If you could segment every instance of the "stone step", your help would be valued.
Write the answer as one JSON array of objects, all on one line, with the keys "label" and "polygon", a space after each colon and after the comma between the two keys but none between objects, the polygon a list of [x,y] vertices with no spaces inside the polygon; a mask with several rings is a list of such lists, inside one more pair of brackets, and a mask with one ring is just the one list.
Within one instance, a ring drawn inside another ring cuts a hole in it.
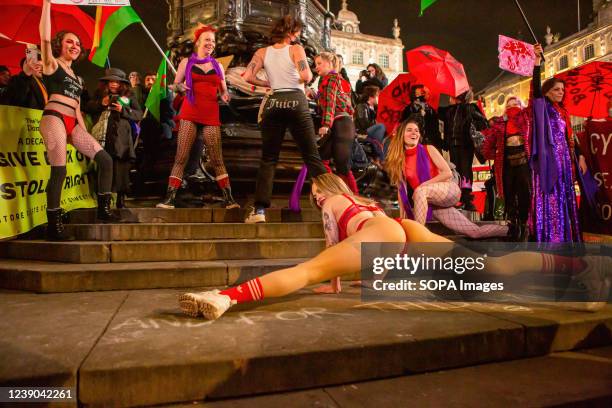
[{"label": "stone step", "polygon": [[284,238],[282,239],[241,239],[219,240],[178,240],[156,241],[88,241],[52,242],[37,240],[13,240],[0,244],[0,256],[8,258],[85,264],[114,262],[206,261],[225,259],[235,260],[293,258],[310,258],[319,253],[325,246],[324,240],[319,238]]},{"label": "stone step", "polygon": [[[246,216],[247,209],[234,209],[228,210],[220,208],[182,208],[170,209],[148,208],[125,208],[127,209],[117,210],[125,220],[129,222],[152,223],[236,223],[243,222]],[[266,211],[267,222],[277,223],[280,222],[320,222],[321,216],[319,212],[311,208],[303,208],[300,213],[294,213],[288,209],[272,208]],[[83,224],[91,224],[96,223],[96,209],[81,209],[70,212],[70,223]]]},{"label": "stone step", "polygon": [[[550,353],[611,345],[612,305],[596,313],[570,312],[559,307],[527,304],[428,302],[363,302],[358,291],[351,288],[338,295],[313,295],[308,288],[291,296],[235,306],[218,321],[212,322],[182,316],[176,303],[180,290],[159,290],[56,294],[0,293],[0,332],[4,333],[0,347],[0,386],[67,386],[76,388],[80,406],[139,406],[237,397],[276,392],[285,392],[359,382],[546,355]],[[460,387],[450,396],[456,401]],[[438,389],[439,398],[449,398]],[[593,368],[592,373],[608,373]],[[609,357],[601,361],[609,366]]]},{"label": "stone step", "polygon": [[[303,222],[301,223],[266,223],[256,224],[234,223],[163,223],[119,224],[67,224],[67,230],[79,241],[111,241],[188,240],[239,239],[254,239],[307,238],[324,238],[322,224],[318,222]],[[464,238],[448,229],[438,222],[426,224],[431,231],[451,239]]]},{"label": "stone step", "polygon": [[80,241],[89,241],[93,240],[104,241],[190,240],[237,239],[272,239],[301,237],[302,238],[323,238],[323,231],[321,222],[305,222],[301,223],[266,223],[256,224],[234,223],[151,223],[129,224],[67,224],[67,231]]},{"label": "stone step", "polygon": [[[279,393],[261,396],[206,402],[206,408],[292,407],[297,408],[325,407],[334,408],[377,407],[404,407],[409,400],[411,406],[480,407],[485,406],[490,408],[521,407],[568,407],[573,406],[588,407],[604,407],[612,404],[612,346],[592,349],[555,353],[545,356],[475,366],[415,375],[410,375],[381,380],[360,382],[294,392]],[[194,401],[190,403],[163,405],[167,408],[191,408],[201,401]]]},{"label": "stone step", "polygon": [[[169,209],[147,208],[128,208],[118,211],[127,222],[146,224],[153,224],[164,223],[175,224],[184,223],[188,224],[207,223],[243,223],[246,213],[246,209],[235,209],[229,210],[218,208],[185,208]],[[286,208],[271,208],[266,211],[267,223],[304,223],[321,222],[321,213],[311,208],[303,207],[300,213],[293,212]],[[96,209],[82,209],[70,212],[70,224],[96,224]],[[443,235],[455,234],[453,232],[437,221],[427,222],[427,227],[433,232]],[[399,210],[391,208],[384,211],[391,217],[399,217]],[[476,221],[476,224],[480,225],[505,223],[498,221]]]},{"label": "stone step", "polygon": [[301,258],[284,259],[223,260],[211,261],[140,262],[118,263],[77,264],[11,259],[0,259],[0,288],[47,293],[97,291],[145,289],[234,285],[275,270],[293,266],[307,259]]}]

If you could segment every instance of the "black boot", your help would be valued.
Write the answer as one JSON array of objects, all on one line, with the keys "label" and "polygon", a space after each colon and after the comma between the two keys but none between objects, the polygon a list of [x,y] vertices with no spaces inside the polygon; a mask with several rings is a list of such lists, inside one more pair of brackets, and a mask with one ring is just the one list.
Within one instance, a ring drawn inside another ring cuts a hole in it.
[{"label": "black boot", "polygon": [[520,226],[520,234],[518,238],[518,242],[528,242],[529,240],[529,228],[527,224],[528,223],[521,223]]},{"label": "black boot", "polygon": [[173,187],[168,186],[167,193],[165,198],[163,202],[157,204],[156,206],[157,208],[174,209],[175,207],[175,200],[178,189]]},{"label": "black boot", "polygon": [[123,193],[117,193],[116,208],[119,209],[125,208],[125,194]]},{"label": "black boot", "polygon": [[508,241],[513,242],[519,242],[519,238],[521,234],[520,225],[515,221],[517,220],[513,220],[509,222],[508,227]]},{"label": "black boot", "polygon": [[47,210],[48,225],[47,226],[47,240],[52,241],[71,241],[75,239],[74,236],[70,235],[65,231],[62,219],[62,214],[63,212],[61,208],[57,208],[59,209]]},{"label": "black boot", "polygon": [[476,211],[476,209],[473,204],[473,198],[471,189],[461,189],[461,200],[463,209],[467,211]]},{"label": "black boot", "polygon": [[112,195],[111,193],[105,193],[103,194],[98,194],[98,200],[97,219],[105,223],[118,223],[122,221],[121,217],[116,215],[111,212],[110,206]]},{"label": "black boot", "polygon": [[222,189],[224,204],[226,209],[239,208],[240,208],[240,206],[235,200],[232,195],[231,186],[230,188],[229,186]]}]

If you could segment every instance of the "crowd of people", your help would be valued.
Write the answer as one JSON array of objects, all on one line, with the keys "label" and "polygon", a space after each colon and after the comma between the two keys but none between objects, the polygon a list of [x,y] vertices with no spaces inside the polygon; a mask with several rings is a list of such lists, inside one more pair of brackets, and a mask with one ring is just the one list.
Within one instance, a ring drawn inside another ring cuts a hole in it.
[{"label": "crowd of people", "polygon": [[[314,78],[304,49],[298,42],[304,25],[289,15],[273,24],[270,46],[257,50],[241,77],[250,84],[269,89],[259,109],[262,149],[253,207],[247,213],[245,223],[265,222],[281,148],[287,129],[295,141],[312,181],[311,202],[322,214],[327,249],[308,262],[262,276],[230,289],[183,294],[178,301],[185,314],[216,319],[234,304],[287,295],[307,285],[332,280],[331,292],[341,291],[339,276],[359,272],[361,265],[361,243],[450,242],[425,228],[427,220],[436,219],[456,232],[475,238],[510,235],[513,240],[532,239],[541,242],[581,242],[574,185],[577,172],[585,172],[587,167],[573,136],[568,113],[563,107],[564,83],[553,78],[540,85],[540,46],[536,44],[537,60],[533,75],[533,93],[527,110],[517,98],[508,98],[505,116],[487,121],[469,91],[451,99],[451,105],[435,109],[429,104],[429,89],[424,85],[413,85],[410,100],[396,129],[387,129],[376,120],[378,97],[388,81],[379,65],[369,64],[353,90],[338,55],[326,51],[315,57],[316,72],[320,78],[317,89],[306,90]],[[155,74],[126,73],[116,67],[107,70],[91,98],[85,90],[83,80],[73,71],[72,64],[83,56],[79,36],[65,30],[51,37],[50,0],[45,0],[40,23],[41,49],[21,61],[22,72],[12,77],[0,66],[0,103],[43,110],[40,128],[51,166],[47,190],[48,240],[70,240],[62,224],[61,196],[66,173],[66,143],[70,143],[97,165],[98,219],[103,222],[120,222],[121,218],[110,210],[111,193],[118,193],[117,206],[123,206],[128,189],[130,162],[135,158],[134,141],[137,132],[156,134],[158,138],[171,138],[174,127],[178,129],[176,155],[161,208],[172,208],[194,145],[206,144],[226,208],[236,208],[222,154],[219,103],[231,100],[224,68],[213,56],[216,44],[215,28],[204,26],[194,32],[194,53],[180,62],[171,90],[178,96],[161,101],[160,118],[143,117],[142,107],[155,81]],[[372,142],[376,152],[376,161],[397,188],[401,217],[390,219],[372,198],[361,197],[349,162],[358,133]],[[502,257],[491,261],[497,274],[508,276],[536,268],[544,273],[564,274],[585,284],[592,300],[601,300],[611,286],[584,262],[557,255],[521,252],[519,260],[511,265]],[[457,208],[459,202],[465,210],[472,210],[473,157],[495,159],[495,176],[498,193],[504,196],[510,225],[475,225]],[[316,100],[322,118],[317,130],[310,112],[307,96]],[[444,158],[443,152],[449,151],[450,161]],[[476,141],[484,133],[484,144]],[[89,126],[84,116],[92,117]]]},{"label": "crowd of people", "polygon": [[[339,54],[321,52],[314,60],[319,85],[312,89],[313,75],[304,48],[297,43],[303,27],[301,22],[287,15],[273,26],[270,46],[257,50],[241,77],[250,84],[269,89],[260,108],[262,155],[256,183],[254,202],[244,222],[266,222],[265,211],[269,207],[275,171],[285,133],[288,129],[295,141],[311,178],[333,171],[356,197],[360,193],[350,166],[358,134],[374,146],[374,162],[387,173],[397,191],[402,218],[412,218],[422,225],[434,218],[455,231],[473,238],[509,235],[515,241],[529,240],[561,242],[581,240],[573,185],[577,171],[585,171],[584,160],[575,141],[567,113],[562,106],[563,83],[552,79],[540,86],[539,59],[534,70],[533,95],[529,109],[516,97],[508,98],[505,116],[487,120],[469,91],[450,99],[450,105],[436,109],[429,104],[430,90],[423,84],[414,84],[410,91],[410,104],[405,107],[397,129],[388,129],[376,120],[379,94],[389,83],[380,65],[368,64],[353,89]],[[161,101],[159,119],[143,115],[143,107],[156,79],[156,73],[126,72],[109,67],[92,96],[84,89],[84,82],[72,69],[72,63],[83,57],[79,37],[64,30],[51,39],[49,12],[51,5],[45,1],[40,25],[41,39],[40,53],[30,49],[21,63],[22,72],[11,77],[5,67],[0,66],[0,103],[42,110],[41,131],[51,163],[51,174],[47,191],[50,240],[70,239],[63,229],[60,204],[62,181],[65,177],[65,144],[71,143],[97,166],[98,218],[105,223],[121,221],[110,209],[110,193],[117,193],[116,207],[123,208],[130,184],[129,173],[136,156],[134,143],[138,133],[147,139],[145,154],[163,139],[177,138],[177,149],[165,199],[156,207],[172,209],[192,152],[205,144],[226,208],[240,207],[234,198],[222,154],[219,103],[231,100],[223,66],[212,56],[216,47],[215,29],[205,25],[194,33],[194,53],[180,62],[169,96]],[[474,211],[472,189],[473,175],[472,166],[475,157],[494,160],[496,194],[504,198],[508,225],[475,225],[459,209]],[[547,147],[529,144],[529,131],[535,127],[543,132],[550,128],[558,146],[554,152],[541,151]],[[308,108],[308,98],[316,100],[322,120],[317,129]],[[478,135],[485,135],[482,145],[475,142]],[[545,115],[531,114],[533,108],[541,110]],[[539,154],[530,162],[530,157],[536,149]]]}]

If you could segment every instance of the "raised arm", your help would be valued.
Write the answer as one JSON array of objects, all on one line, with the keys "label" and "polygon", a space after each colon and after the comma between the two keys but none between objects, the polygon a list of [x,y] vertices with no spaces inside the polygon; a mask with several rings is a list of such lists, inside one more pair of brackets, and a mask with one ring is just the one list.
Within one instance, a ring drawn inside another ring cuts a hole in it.
[{"label": "raised arm", "polygon": [[246,71],[242,75],[245,81],[254,85],[264,87],[270,87],[270,83],[268,81],[264,81],[257,78],[257,74],[264,66],[264,61],[266,49],[265,48],[261,48],[256,51],[247,67]]},{"label": "raised arm", "polygon": [[310,83],[312,81],[313,75],[308,64],[306,55],[303,47],[299,45],[291,45],[292,58],[302,82],[306,84]]},{"label": "raised arm", "polygon": [[58,64],[53,55],[51,44],[51,0],[43,0],[43,5],[39,27],[41,43],[41,55],[43,67],[43,73],[49,75],[57,70]]},{"label": "raised arm", "polygon": [[542,46],[539,44],[535,44],[534,49],[536,56],[535,64],[533,72],[532,86],[533,98],[543,98],[541,83],[541,56],[543,52]]}]

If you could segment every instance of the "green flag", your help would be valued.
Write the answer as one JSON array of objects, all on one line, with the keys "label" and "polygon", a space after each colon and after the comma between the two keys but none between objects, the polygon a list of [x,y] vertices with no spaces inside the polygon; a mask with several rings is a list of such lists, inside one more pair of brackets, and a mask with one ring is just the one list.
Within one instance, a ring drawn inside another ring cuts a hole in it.
[{"label": "green flag", "polygon": [[89,56],[89,60],[96,65],[104,68],[111,46],[116,38],[125,28],[134,23],[141,23],[142,21],[133,8],[129,6],[97,6],[92,49]]},{"label": "green flag", "polygon": [[436,0],[421,0],[420,16],[422,16],[425,9],[431,6]]},{"label": "green flag", "polygon": [[[160,101],[167,96],[166,72],[167,68],[167,63],[165,58],[163,58],[160,64],[157,72],[157,76],[156,80],[149,93],[145,102],[145,106],[154,117],[160,122]],[[165,56],[169,56],[169,51],[167,51]]]}]

